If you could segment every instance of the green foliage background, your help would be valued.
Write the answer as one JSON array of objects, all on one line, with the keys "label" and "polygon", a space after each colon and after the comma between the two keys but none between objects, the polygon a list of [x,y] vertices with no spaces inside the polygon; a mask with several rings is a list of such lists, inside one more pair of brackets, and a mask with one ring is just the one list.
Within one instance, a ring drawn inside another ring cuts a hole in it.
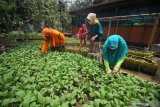
[{"label": "green foliage background", "polygon": [[15,30],[21,30],[25,27],[27,23],[29,23],[33,25],[36,31],[40,31],[41,29],[41,22],[43,22],[47,23],[50,27],[55,27],[53,28],[65,31],[71,23],[71,18],[68,12],[67,5],[65,1],[63,0],[0,0],[0,28],[2,29],[6,29],[5,33],[6,32],[9,32]]}]

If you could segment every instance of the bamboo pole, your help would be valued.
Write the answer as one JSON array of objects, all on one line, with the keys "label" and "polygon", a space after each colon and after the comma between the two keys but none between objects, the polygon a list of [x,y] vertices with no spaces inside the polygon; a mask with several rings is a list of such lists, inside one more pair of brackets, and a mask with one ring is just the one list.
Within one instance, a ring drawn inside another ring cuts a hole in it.
[{"label": "bamboo pole", "polygon": [[160,81],[160,60],[157,60],[158,67],[156,72],[155,79],[159,81]]},{"label": "bamboo pole", "polygon": [[156,32],[159,22],[158,15],[156,19],[155,20],[155,21],[151,34],[148,44],[148,45],[149,50],[153,42]]},{"label": "bamboo pole", "polygon": [[109,20],[108,32],[107,38],[108,38],[110,34],[111,24],[111,20]]}]

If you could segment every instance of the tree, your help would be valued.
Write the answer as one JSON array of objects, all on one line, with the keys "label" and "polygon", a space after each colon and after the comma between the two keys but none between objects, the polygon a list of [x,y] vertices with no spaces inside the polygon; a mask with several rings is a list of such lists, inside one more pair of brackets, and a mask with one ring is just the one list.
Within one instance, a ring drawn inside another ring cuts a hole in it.
[{"label": "tree", "polygon": [[[93,5],[93,0],[75,0],[74,2],[70,2],[70,10],[75,10],[86,7]],[[71,0],[71,1],[72,1],[73,0]]]},{"label": "tree", "polygon": [[68,9],[67,2],[62,0],[59,0],[58,3],[57,7],[58,5],[59,19],[59,20],[62,32],[63,31],[68,30],[70,30],[66,28],[69,28],[71,21],[71,17],[68,12]]},{"label": "tree", "polygon": [[4,32],[11,31],[13,26],[15,25],[13,24],[15,24],[13,20],[15,19],[15,10],[16,4],[15,0],[1,0],[0,3],[0,17],[1,15],[0,20],[0,27],[1,27],[5,28],[3,30]]},{"label": "tree", "polygon": [[67,27],[67,24],[71,23],[70,17],[68,11],[67,5],[65,1],[61,0],[1,0],[0,3],[0,15],[1,15],[0,19],[0,23],[1,29],[3,26],[3,29],[6,28],[7,32],[14,30],[16,30],[17,27],[21,27],[25,26],[29,23],[35,26],[36,31],[40,31],[41,30],[41,26],[40,23],[43,22],[48,23],[49,26],[54,28],[59,29],[62,27],[64,27],[62,30],[65,30],[66,25]]}]

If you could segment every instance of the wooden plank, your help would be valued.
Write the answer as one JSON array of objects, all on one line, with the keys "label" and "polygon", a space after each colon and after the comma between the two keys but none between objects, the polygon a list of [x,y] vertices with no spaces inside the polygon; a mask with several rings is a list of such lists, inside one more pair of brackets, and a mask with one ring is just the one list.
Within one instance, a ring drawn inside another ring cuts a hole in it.
[{"label": "wooden plank", "polygon": [[155,79],[159,81],[160,81],[160,60],[157,60],[158,68],[156,72]]},{"label": "wooden plank", "polygon": [[148,48],[150,48],[153,42],[157,29],[159,22],[158,16],[155,20],[155,21],[151,34],[148,44]]}]

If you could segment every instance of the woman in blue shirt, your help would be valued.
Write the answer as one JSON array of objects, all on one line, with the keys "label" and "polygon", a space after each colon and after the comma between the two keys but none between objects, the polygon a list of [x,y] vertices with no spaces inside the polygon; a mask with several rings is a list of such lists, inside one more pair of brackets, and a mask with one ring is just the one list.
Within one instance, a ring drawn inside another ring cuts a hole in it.
[{"label": "woman in blue shirt", "polygon": [[89,34],[90,46],[90,53],[94,52],[97,53],[97,60],[101,61],[99,62],[102,63],[101,52],[100,44],[101,42],[101,37],[103,33],[103,31],[102,27],[100,23],[96,17],[96,14],[94,13],[89,13],[87,17],[87,22],[88,22],[90,26],[89,25],[89,30],[87,34],[88,36]]},{"label": "woman in blue shirt", "polygon": [[109,36],[105,42],[103,49],[103,53],[104,63],[106,70],[107,73],[110,73],[111,72],[115,74],[118,73],[119,69],[121,65],[125,59],[126,56],[128,52],[128,48],[126,43],[124,39],[119,35],[111,35],[110,38]]}]

